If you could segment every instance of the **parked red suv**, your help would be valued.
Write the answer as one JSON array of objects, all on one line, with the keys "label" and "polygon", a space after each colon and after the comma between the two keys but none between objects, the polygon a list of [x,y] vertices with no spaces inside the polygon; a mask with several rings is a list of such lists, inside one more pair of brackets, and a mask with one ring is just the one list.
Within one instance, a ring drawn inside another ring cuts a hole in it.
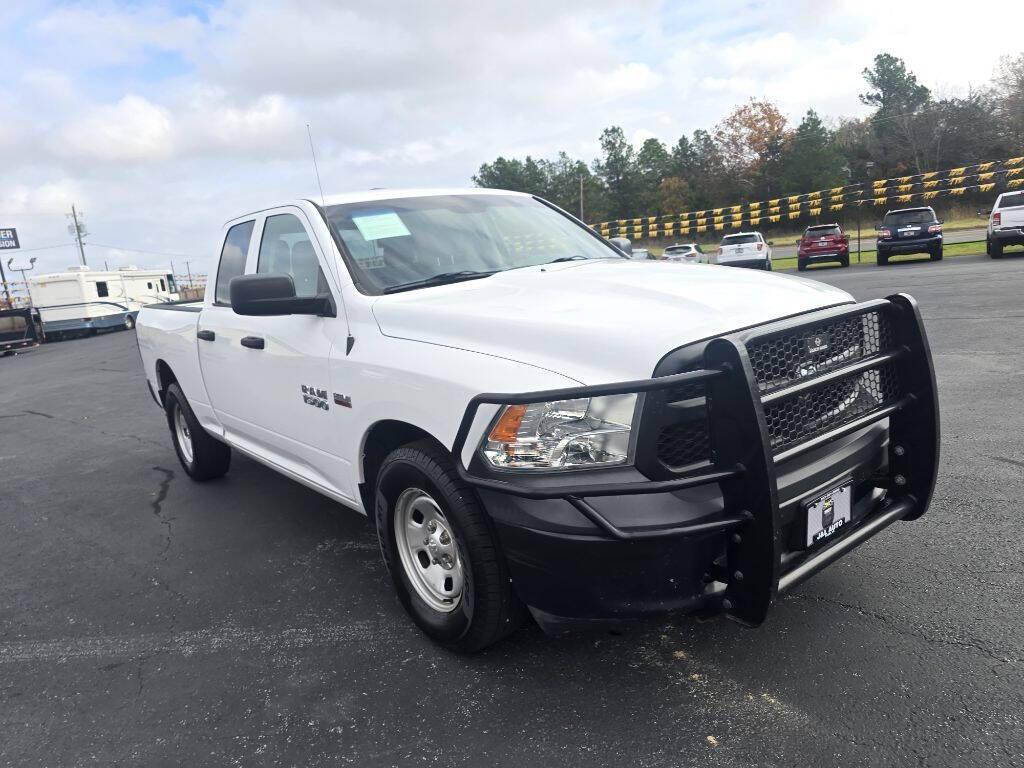
[{"label": "parked red suv", "polygon": [[803,237],[797,241],[798,251],[798,270],[803,271],[812,263],[838,262],[843,267],[849,267],[849,238],[843,231],[839,224],[828,224],[811,226],[807,228]]}]

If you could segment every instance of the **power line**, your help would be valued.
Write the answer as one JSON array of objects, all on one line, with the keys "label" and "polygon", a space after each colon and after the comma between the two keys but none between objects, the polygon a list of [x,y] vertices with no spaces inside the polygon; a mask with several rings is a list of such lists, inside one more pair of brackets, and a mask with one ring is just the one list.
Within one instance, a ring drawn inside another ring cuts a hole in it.
[{"label": "power line", "polygon": [[203,257],[196,256],[191,254],[175,253],[125,247],[121,246],[90,242],[86,244],[90,246],[100,247],[129,252],[154,255],[159,255],[171,257],[178,257],[188,259],[198,259]]}]

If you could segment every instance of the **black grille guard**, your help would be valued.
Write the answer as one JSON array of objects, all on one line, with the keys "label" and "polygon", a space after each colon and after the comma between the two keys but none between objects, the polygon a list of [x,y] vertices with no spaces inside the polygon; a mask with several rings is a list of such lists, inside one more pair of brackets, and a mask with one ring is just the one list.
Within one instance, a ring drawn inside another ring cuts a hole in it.
[{"label": "black grille guard", "polygon": [[[728,571],[744,573],[744,578],[729,580],[722,606],[733,615],[752,624],[762,622],[773,595],[796,585],[896,520],[914,520],[926,511],[934,490],[939,460],[939,414],[933,362],[918,306],[910,295],[896,294],[885,299],[840,306],[717,337],[706,344],[701,369],[643,380],[524,393],[481,393],[470,400],[452,446],[459,477],[471,486],[532,499],[564,499],[612,539],[623,541],[734,531],[727,544]],[[562,473],[549,472],[523,477],[513,470],[490,470],[475,452],[469,468],[464,467],[461,456],[481,405],[511,405],[621,394],[650,393],[693,382],[705,385],[713,461],[698,470],[679,473],[667,479],[606,483],[607,470],[578,470]],[[783,572],[779,531],[781,527],[776,466],[794,457],[819,448],[884,419],[890,420],[888,475],[872,481],[888,493],[880,506],[839,538],[789,571]],[[815,324],[855,317],[873,312],[885,313],[894,333],[893,346],[773,391],[761,391],[747,352],[747,344]],[[773,449],[765,419],[765,406],[813,392],[847,377],[884,366],[894,365],[901,385],[899,395],[860,415],[794,445]],[[615,525],[585,500],[591,497],[665,493],[714,483],[720,486],[727,513],[713,520],[651,529],[625,530]]]}]

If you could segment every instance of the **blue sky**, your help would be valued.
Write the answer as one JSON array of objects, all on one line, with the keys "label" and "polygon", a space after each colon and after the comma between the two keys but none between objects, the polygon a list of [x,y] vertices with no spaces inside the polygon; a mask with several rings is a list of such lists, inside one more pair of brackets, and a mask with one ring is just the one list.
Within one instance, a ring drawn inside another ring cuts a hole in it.
[{"label": "blue sky", "polygon": [[[1013,35],[991,35],[991,13],[965,14],[961,4],[912,0],[895,5],[881,0],[636,2],[519,0],[514,3],[391,1],[385,4],[308,0],[300,2],[126,3],[112,1],[64,3],[10,0],[5,5],[5,44],[0,49],[0,97],[9,118],[0,123],[0,227],[18,227],[24,249],[61,246],[36,252],[40,270],[53,271],[74,262],[63,215],[73,202],[87,212],[92,263],[164,265],[166,252],[190,255],[199,270],[215,251],[221,223],[242,211],[316,193],[304,124],[311,123],[326,189],[338,191],[384,186],[468,185],[478,165],[498,155],[551,155],[561,149],[590,161],[602,128],[618,123],[635,142],[654,135],[670,143],[696,128],[712,126],[733,107],[752,97],[771,99],[795,122],[811,106],[828,118],[863,114],[861,70],[881,51],[896,53],[940,96],[962,93],[988,81],[1000,55],[1020,52]],[[896,17],[929,18],[929,34],[906,36]],[[1024,5],[1007,3],[999,15],[1006,29],[1024,24]]]}]

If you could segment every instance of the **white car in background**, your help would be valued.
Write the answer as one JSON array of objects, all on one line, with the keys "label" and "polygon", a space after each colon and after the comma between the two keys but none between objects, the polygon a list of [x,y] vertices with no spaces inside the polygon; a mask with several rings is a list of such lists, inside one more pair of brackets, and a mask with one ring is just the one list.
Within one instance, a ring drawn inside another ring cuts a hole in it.
[{"label": "white car in background", "polygon": [[709,263],[708,257],[703,251],[700,245],[695,243],[677,244],[665,247],[663,254],[666,261],[693,264],[705,264]]},{"label": "white car in background", "polygon": [[772,271],[772,243],[767,241],[760,232],[742,232],[724,236],[717,256],[717,264],[727,266],[746,267]]}]

